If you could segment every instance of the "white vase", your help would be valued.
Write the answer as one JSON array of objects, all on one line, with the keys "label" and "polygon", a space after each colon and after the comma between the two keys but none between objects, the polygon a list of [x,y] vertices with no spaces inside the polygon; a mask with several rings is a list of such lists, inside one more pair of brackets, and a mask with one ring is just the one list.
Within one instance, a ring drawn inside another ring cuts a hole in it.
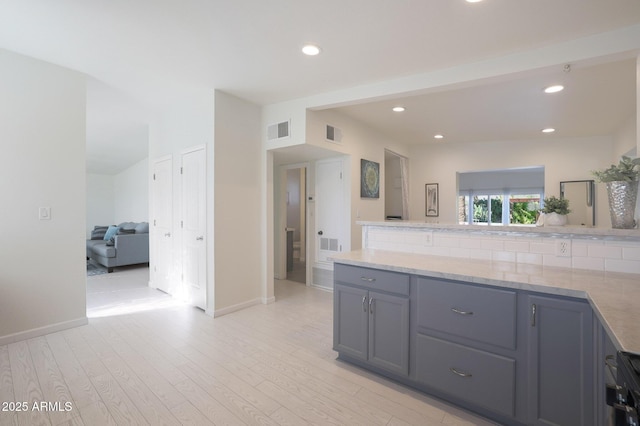
[{"label": "white vase", "polygon": [[567,221],[567,215],[562,215],[554,212],[552,213],[546,213],[544,217],[544,225],[547,226],[562,226],[566,225]]}]

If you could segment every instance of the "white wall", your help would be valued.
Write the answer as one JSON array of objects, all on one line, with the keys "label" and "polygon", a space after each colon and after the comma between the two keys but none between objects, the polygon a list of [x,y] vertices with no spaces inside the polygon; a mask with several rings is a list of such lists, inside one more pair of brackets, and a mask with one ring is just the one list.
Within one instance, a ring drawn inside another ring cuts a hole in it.
[{"label": "white wall", "polygon": [[261,301],[265,273],[257,266],[262,264],[262,252],[264,248],[263,230],[261,221],[263,217],[261,192],[263,171],[262,164],[261,109],[255,105],[217,90],[215,96],[215,130],[214,179],[215,207],[214,211],[215,233],[215,306],[216,316]]},{"label": "white wall", "polygon": [[149,185],[148,181],[149,165],[149,159],[144,159],[135,164],[116,175],[87,174],[87,211],[86,232],[88,237],[95,225],[110,225],[125,222],[149,222]]},{"label": "white wall", "polygon": [[[149,128],[149,155],[150,167],[157,159],[171,156],[173,160],[173,203],[171,236],[172,252],[172,264],[167,267],[169,278],[172,282],[171,287],[181,287],[182,257],[180,218],[182,213],[180,201],[181,197],[180,162],[182,152],[191,147],[205,145],[207,154],[206,162],[207,172],[207,230],[205,238],[207,245],[207,312],[214,307],[214,275],[215,265],[212,260],[214,251],[213,224],[213,169],[214,100],[214,92],[209,90],[183,92],[179,97],[173,91],[164,104],[169,106],[153,114]],[[155,287],[154,281],[159,280],[153,267],[157,260],[154,252],[155,236],[153,225],[154,212],[153,201],[150,196],[149,205],[150,243],[150,286]]]},{"label": "white wall", "polygon": [[129,222],[149,222],[149,186],[148,180],[149,172],[149,159],[144,159],[135,164],[113,177],[114,197],[114,223]]},{"label": "white wall", "polygon": [[[81,74],[56,66],[5,51],[0,50],[0,138],[2,145],[0,176],[0,217],[2,240],[0,247],[0,345],[14,341],[86,323],[85,220],[86,216],[85,125],[85,77]],[[51,207],[51,220],[38,220],[39,207]]]},{"label": "white wall", "polygon": [[[360,220],[369,221],[385,220],[385,187],[384,183],[385,171],[385,148],[402,155],[406,155],[408,148],[402,144],[364,125],[360,122],[349,117],[331,110],[324,110],[320,111],[307,111],[307,143],[336,151],[336,156],[340,153],[350,155],[350,193],[351,216],[350,220],[351,250],[355,250],[361,248],[361,226],[355,223]],[[360,177],[361,159],[377,162],[380,166],[380,198],[376,199],[360,198]],[[341,128],[343,135],[342,144],[338,145],[325,140],[325,135],[326,124]]]},{"label": "white wall", "polygon": [[110,175],[96,174],[88,173],[86,177],[87,197],[87,205],[86,234],[88,239],[91,234],[91,230],[96,226],[108,226],[116,223],[115,218],[115,208],[114,177]]},{"label": "white wall", "polygon": [[[425,219],[429,222],[456,223],[457,217],[457,203],[456,172],[463,172],[537,166],[545,166],[545,196],[559,196],[559,181],[592,179],[591,170],[608,166],[613,150],[612,138],[603,137],[574,139],[550,139],[530,141],[511,141],[482,143],[452,144],[442,143],[411,147],[410,161],[411,191],[411,218],[417,220]],[[436,218],[425,217],[424,207],[425,203],[424,184],[433,182],[439,183],[439,196],[440,216]],[[596,227],[610,227],[606,194],[601,185],[596,185]]]}]

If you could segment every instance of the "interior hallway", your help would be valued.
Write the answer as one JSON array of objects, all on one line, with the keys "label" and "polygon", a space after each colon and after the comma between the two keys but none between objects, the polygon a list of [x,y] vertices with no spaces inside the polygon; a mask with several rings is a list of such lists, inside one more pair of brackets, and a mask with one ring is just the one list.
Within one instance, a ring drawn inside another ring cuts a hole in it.
[{"label": "interior hallway", "polygon": [[[328,424],[347,425],[486,425],[491,424],[465,412],[337,360],[332,347],[332,294],[288,281],[276,281],[276,303],[255,306],[214,319],[195,308],[179,305],[90,319],[89,325],[0,347],[0,401],[41,401],[70,403],[68,411],[0,412],[0,425],[28,424],[33,425],[181,424],[282,425]],[[143,272],[132,269],[109,274],[109,279],[121,287],[135,287]]]}]

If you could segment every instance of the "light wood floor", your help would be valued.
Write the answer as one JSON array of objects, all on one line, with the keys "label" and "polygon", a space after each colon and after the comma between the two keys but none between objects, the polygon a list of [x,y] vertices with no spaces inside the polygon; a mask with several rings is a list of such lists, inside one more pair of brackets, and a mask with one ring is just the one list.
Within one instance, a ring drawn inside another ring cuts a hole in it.
[{"label": "light wood floor", "polygon": [[[15,409],[7,403],[27,401],[27,412],[0,411],[0,425],[116,425],[135,424],[154,425],[348,425],[485,425],[489,423],[462,411],[337,360],[332,348],[332,295],[294,282],[279,281],[276,288],[277,303],[256,306],[215,319],[208,317],[200,310],[185,306],[175,306],[116,316],[90,318],[89,325],[0,347],[0,409]],[[48,411],[33,410],[33,402],[59,403]]]}]

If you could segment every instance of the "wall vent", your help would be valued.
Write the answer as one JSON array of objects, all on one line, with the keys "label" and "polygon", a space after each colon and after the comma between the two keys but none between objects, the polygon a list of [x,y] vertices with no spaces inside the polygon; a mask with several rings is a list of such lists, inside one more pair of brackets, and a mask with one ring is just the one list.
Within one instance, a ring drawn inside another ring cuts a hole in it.
[{"label": "wall vent", "polygon": [[341,129],[327,124],[326,127],[326,139],[331,142],[338,143],[342,143],[342,131]]},{"label": "wall vent", "polygon": [[270,141],[276,140],[284,138],[288,138],[290,135],[290,121],[285,121],[273,124],[272,124],[267,127],[268,139]]},{"label": "wall vent", "polygon": [[321,239],[320,237],[320,248],[321,250],[332,251],[339,251],[339,247],[338,240],[339,239],[322,237]]}]

